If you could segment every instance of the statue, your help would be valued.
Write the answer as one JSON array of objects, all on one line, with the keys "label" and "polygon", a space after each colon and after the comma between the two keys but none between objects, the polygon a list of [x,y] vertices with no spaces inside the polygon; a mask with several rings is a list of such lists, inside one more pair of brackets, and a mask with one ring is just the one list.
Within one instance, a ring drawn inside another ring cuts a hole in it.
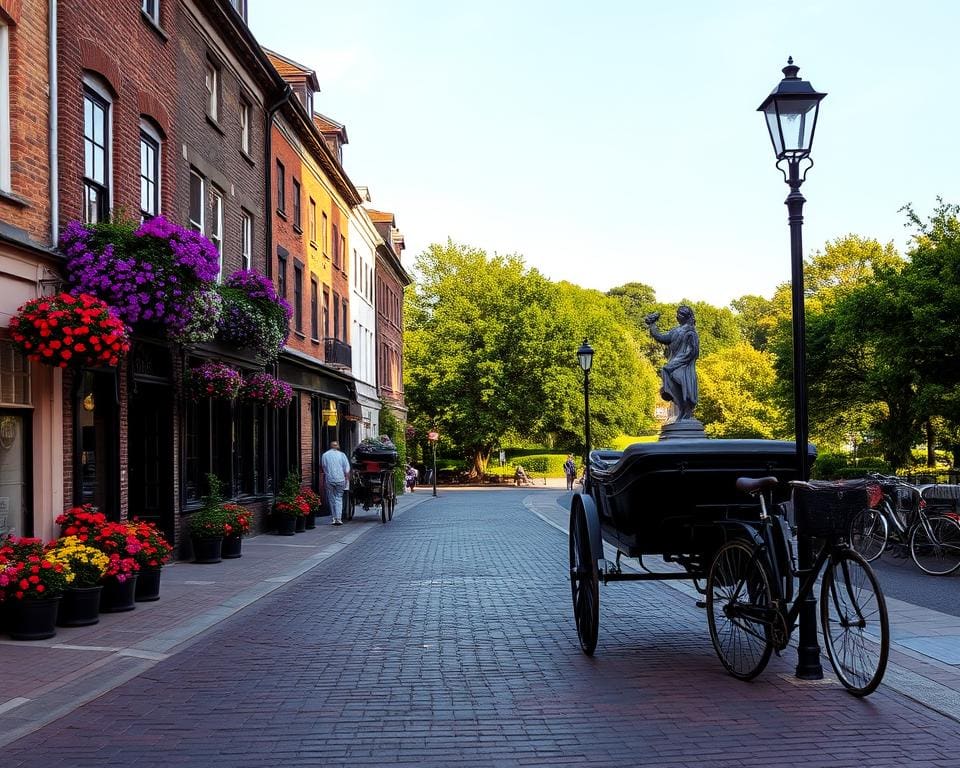
[{"label": "statue", "polygon": [[666,345],[667,360],[661,371],[662,384],[660,393],[662,398],[671,403],[671,418],[668,423],[675,423],[689,420],[694,422],[693,411],[698,401],[698,388],[695,363],[699,353],[699,339],[695,324],[695,318],[692,309],[684,304],[677,309],[677,320],[679,325],[662,334],[655,326],[661,314],[656,311],[645,317],[647,329],[655,340]]}]

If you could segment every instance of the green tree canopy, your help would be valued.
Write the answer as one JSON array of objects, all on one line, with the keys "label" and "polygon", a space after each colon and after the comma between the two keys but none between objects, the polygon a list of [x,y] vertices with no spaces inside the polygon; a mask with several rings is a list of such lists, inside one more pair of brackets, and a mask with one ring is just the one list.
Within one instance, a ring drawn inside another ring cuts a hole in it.
[{"label": "green tree canopy", "polygon": [[698,366],[700,398],[697,414],[704,423],[707,436],[729,438],[760,438],[771,439],[780,435],[781,416],[777,411],[772,395],[776,375],[770,354],[757,350],[746,341],[736,345],[725,347],[701,359]]}]

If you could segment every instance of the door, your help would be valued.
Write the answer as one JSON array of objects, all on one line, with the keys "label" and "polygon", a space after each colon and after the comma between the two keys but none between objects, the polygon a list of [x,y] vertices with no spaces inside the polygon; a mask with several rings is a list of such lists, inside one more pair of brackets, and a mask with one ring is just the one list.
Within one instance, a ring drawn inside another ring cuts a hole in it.
[{"label": "door", "polygon": [[173,476],[173,423],[172,390],[169,385],[138,382],[130,395],[128,420],[129,484],[129,516],[157,524],[169,541],[174,541]]},{"label": "door", "polygon": [[24,536],[33,535],[30,489],[30,458],[32,454],[30,443],[30,426],[33,415],[31,411],[1,410],[0,415],[0,538],[5,534]]}]

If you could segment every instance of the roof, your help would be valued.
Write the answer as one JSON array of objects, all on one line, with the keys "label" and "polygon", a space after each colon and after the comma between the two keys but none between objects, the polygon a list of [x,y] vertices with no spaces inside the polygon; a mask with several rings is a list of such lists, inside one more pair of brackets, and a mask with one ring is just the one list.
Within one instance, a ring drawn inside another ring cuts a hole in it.
[{"label": "roof", "polygon": [[319,83],[317,79],[316,72],[312,69],[274,51],[264,48],[264,51],[274,67],[284,80],[305,80],[311,87],[315,91],[319,91]]},{"label": "roof", "polygon": [[394,214],[387,212],[383,212],[368,208],[366,210],[372,222],[377,223],[387,223],[391,225],[395,225],[395,219]]},{"label": "roof", "polygon": [[331,133],[335,133],[339,134],[341,144],[345,144],[349,143],[345,126],[320,113],[314,112],[312,116],[313,121],[317,128],[324,134]]}]

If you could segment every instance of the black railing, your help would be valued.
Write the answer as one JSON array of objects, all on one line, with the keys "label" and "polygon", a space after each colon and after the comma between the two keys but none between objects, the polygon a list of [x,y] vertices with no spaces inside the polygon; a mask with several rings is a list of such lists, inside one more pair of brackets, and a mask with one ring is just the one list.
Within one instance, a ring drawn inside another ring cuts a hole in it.
[{"label": "black railing", "polygon": [[336,338],[326,338],[324,341],[324,349],[325,361],[328,365],[341,366],[349,368],[352,367],[352,354],[350,345]]}]

